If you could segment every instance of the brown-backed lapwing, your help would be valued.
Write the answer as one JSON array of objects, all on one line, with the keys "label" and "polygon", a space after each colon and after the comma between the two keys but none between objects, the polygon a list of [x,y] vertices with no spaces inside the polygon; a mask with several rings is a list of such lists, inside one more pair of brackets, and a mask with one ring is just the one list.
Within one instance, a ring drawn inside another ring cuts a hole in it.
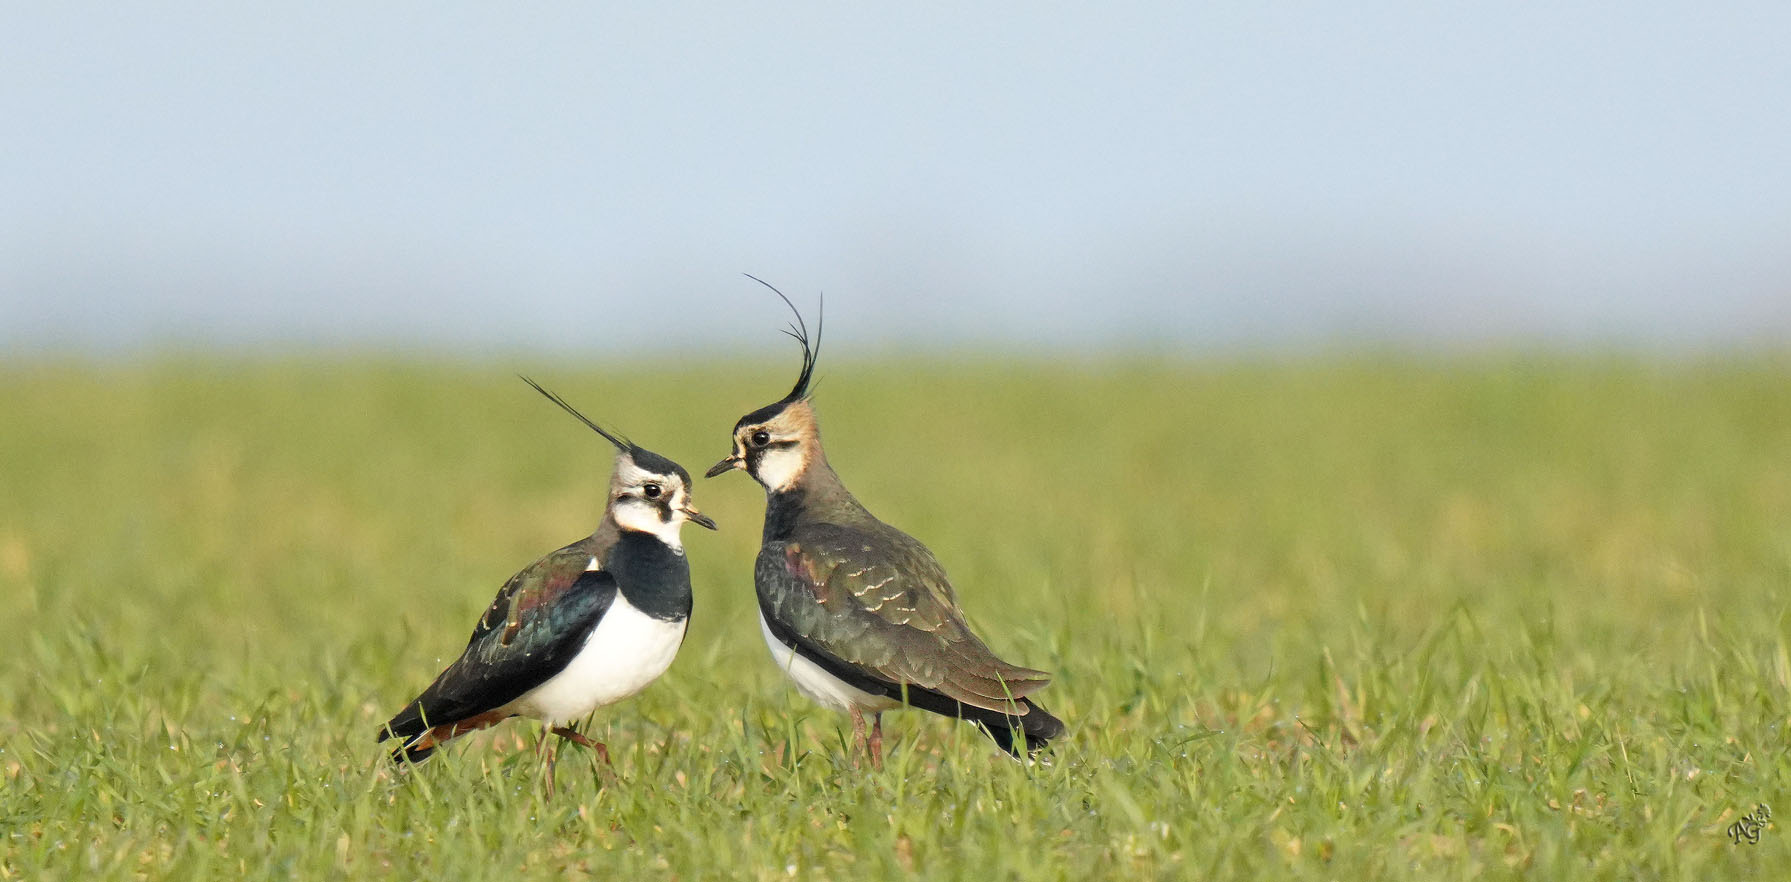
[{"label": "brown-backed lapwing", "polygon": [[[943,568],[927,548],[909,535],[877,519],[849,491],[827,461],[809,394],[820,343],[820,322],[812,345],[801,315],[783,294],[772,288],[797,315],[789,333],[802,347],[802,367],[794,388],[783,399],[741,417],[733,429],[732,453],[707,472],[708,478],[741,468],[763,485],[768,495],[762,545],[754,571],[763,635],[777,664],[809,698],[851,715],[856,749],[862,743],[875,765],[881,762],[881,711],[906,705],[973,722],[1011,755],[1030,755],[1064,732],[1063,723],[1027,697],[1049,683],[1049,674],[1002,661],[968,627]],[[865,713],[873,715],[867,737]]]}]

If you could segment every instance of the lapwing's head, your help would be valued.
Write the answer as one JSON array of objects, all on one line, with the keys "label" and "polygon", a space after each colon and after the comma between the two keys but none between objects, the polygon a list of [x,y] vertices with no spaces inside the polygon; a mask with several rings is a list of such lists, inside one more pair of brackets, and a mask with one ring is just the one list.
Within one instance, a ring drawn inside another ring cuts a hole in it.
[{"label": "lapwing's head", "polygon": [[744,470],[771,492],[786,490],[798,484],[811,465],[823,457],[818,424],[809,396],[820,343],[822,320],[818,319],[817,328],[812,342],[800,313],[789,299],[774,287],[754,278],[777,294],[796,315],[795,322],[785,332],[795,339],[802,348],[802,365],[796,384],[784,398],[741,417],[733,428],[731,453],[705,473],[711,478],[735,469]]},{"label": "lapwing's head", "polygon": [[687,521],[712,530],[717,528],[716,523],[693,506],[690,475],[676,462],[639,446],[602,428],[556,395],[524,376],[525,382],[614,445],[618,453],[610,483],[606,516],[620,528],[653,534],[669,545],[681,548],[681,527]]},{"label": "lapwing's head", "polygon": [[681,545],[681,525],[687,521],[712,530],[716,529],[716,523],[696,509],[692,503],[691,477],[686,470],[673,461],[631,443],[619,453],[611,480],[609,496],[609,515],[620,528],[655,534],[667,544],[676,547]]}]

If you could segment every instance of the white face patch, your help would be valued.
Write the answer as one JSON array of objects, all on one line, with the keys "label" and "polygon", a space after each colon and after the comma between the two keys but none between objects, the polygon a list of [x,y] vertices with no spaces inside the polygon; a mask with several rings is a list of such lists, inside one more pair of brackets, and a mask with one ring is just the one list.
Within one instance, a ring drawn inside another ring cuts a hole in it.
[{"label": "white face patch", "polygon": [[[820,454],[820,439],[812,409],[806,401],[798,401],[788,405],[770,419],[760,424],[744,426],[735,435],[736,454],[754,465],[749,471],[767,490],[774,493],[793,489]],[[769,444],[761,446],[752,443],[754,435],[767,434]]]},{"label": "white face patch", "polygon": [[675,515],[669,522],[661,519],[661,508],[656,504],[637,497],[630,496],[615,501],[612,507],[612,516],[618,526],[624,529],[653,534],[669,547],[681,551],[681,529],[684,519]]},{"label": "white face patch", "polygon": [[755,478],[769,490],[774,492],[789,489],[807,468],[808,457],[801,444],[769,447],[759,455]]},{"label": "white face patch", "polygon": [[[611,483],[611,515],[617,525],[625,529],[653,534],[665,544],[681,553],[681,528],[686,519],[680,510],[687,491],[678,478],[649,471],[640,467],[628,455],[618,456],[615,474]],[[658,485],[660,496],[648,500],[644,488],[648,485]],[[660,518],[664,506],[671,506],[672,516],[669,521]]]}]

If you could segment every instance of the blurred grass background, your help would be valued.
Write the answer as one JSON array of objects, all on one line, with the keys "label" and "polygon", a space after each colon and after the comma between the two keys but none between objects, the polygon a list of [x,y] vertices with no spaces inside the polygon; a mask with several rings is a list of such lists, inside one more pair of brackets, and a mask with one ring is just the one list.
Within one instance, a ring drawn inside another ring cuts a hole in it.
[{"label": "blurred grass background", "polygon": [[[603,788],[575,753],[560,762],[560,798],[543,802],[528,724],[466,739],[411,776],[392,778],[373,730],[457,654],[477,616],[510,573],[594,527],[612,458],[606,445],[516,381],[508,366],[407,360],[174,358],[108,365],[47,360],[0,363],[0,588],[11,626],[0,646],[0,829],[7,831],[0,878],[548,878],[610,870],[696,878],[1190,876],[1253,878],[1744,878],[1791,864],[1784,835],[1735,846],[1722,831],[1759,801],[1786,810],[1791,674],[1791,359],[1779,354],[1679,360],[1508,353],[1482,356],[1330,356],[1212,361],[828,360],[816,398],[831,461],[873,512],[929,543],[951,574],[972,620],[1004,657],[1058,673],[1042,700],[1073,727],[1049,768],[1006,763],[971,731],[916,712],[889,717],[896,762],[877,775],[845,765],[837,719],[806,704],[772,668],[758,635],[750,581],[764,494],[741,474],[698,483],[695,500],[723,531],[686,531],[697,602],[690,638],[669,674],[639,698],[597,714],[621,781]],[[587,413],[698,473],[726,453],[734,419],[784,393],[791,363],[600,366],[550,361],[520,367]]]}]

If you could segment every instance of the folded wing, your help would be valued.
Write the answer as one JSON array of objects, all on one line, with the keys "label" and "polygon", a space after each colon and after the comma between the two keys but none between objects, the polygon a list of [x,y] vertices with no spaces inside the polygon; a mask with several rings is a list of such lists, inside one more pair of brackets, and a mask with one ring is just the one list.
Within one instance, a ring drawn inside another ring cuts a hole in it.
[{"label": "folded wing", "polygon": [[954,593],[938,561],[919,542],[891,527],[877,532],[863,527],[821,524],[800,528],[786,541],[766,543],[758,559],[755,576],[761,608],[774,632],[789,635],[799,653],[805,650],[888,687],[916,686],[970,706],[1023,718],[1033,705],[1018,700],[1048,684],[1050,674],[1002,661],[969,629],[957,607]]},{"label": "folded wing", "polygon": [[438,676],[434,682],[381,729],[380,741],[394,734],[407,742],[434,728],[448,726],[496,710],[552,678],[575,656],[617,596],[616,581],[610,573],[588,569],[591,555],[576,544],[554,552],[513,577],[498,594],[480,620],[461,656]]}]

